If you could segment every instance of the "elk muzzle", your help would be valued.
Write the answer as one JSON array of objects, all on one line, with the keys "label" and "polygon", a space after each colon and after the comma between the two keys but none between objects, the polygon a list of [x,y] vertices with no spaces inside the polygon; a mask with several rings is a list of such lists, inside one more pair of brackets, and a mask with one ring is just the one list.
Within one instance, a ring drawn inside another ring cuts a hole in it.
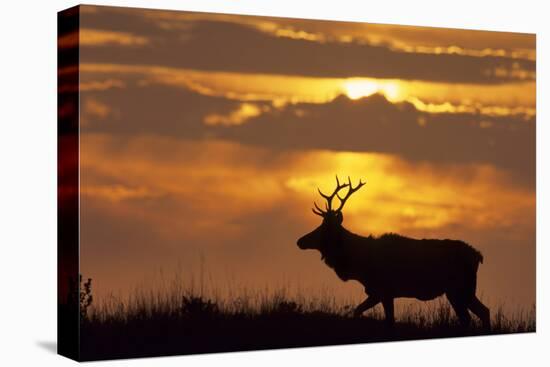
[{"label": "elk muzzle", "polygon": [[297,244],[299,248],[303,250],[308,249],[319,249],[321,245],[320,227],[298,239]]}]

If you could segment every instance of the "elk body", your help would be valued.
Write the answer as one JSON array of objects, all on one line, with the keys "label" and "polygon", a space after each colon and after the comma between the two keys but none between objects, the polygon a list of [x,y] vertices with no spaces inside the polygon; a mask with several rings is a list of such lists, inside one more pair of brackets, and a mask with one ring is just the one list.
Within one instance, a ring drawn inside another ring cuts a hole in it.
[{"label": "elk body", "polygon": [[[330,196],[318,191],[326,199],[325,210],[321,210],[315,202],[313,212],[323,218],[322,224],[313,231],[300,238],[297,243],[300,249],[316,249],[320,252],[325,263],[335,271],[342,281],[355,280],[362,283],[368,298],[356,307],[353,315],[358,316],[379,303],[383,305],[386,321],[391,326],[394,322],[394,299],[401,297],[415,298],[423,301],[432,299],[445,294],[462,324],[466,327],[470,322],[469,310],[479,317],[485,329],[490,329],[490,311],[476,296],[477,268],[483,260],[481,253],[466,243],[458,240],[414,239],[394,234],[386,234],[379,237],[357,235],[342,227],[343,218],[342,209],[347,199],[365,184],[361,181],[355,188],[348,177],[348,183],[341,184],[336,176],[337,187]],[[336,209],[332,206],[334,197],[338,197],[340,204]],[[347,194],[341,198],[339,192],[347,187]]]}]

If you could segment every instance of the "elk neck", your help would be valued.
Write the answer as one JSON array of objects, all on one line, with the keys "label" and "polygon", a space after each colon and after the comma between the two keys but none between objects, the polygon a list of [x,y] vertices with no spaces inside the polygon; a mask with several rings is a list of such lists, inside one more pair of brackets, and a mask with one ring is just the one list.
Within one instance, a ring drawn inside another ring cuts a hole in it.
[{"label": "elk neck", "polygon": [[332,238],[330,238],[320,250],[323,260],[329,267],[333,269],[340,278],[345,281],[352,279],[361,281],[364,278],[372,260],[371,256],[375,240],[372,236],[364,237],[356,234],[346,229],[342,226],[340,230],[333,234]]}]

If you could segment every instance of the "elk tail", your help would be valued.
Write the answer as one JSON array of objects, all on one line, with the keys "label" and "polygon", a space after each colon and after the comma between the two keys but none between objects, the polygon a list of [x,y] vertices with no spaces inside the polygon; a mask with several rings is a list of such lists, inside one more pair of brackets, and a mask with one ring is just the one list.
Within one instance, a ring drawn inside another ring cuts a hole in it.
[{"label": "elk tail", "polygon": [[477,268],[481,262],[482,265],[484,258],[483,260],[483,256],[481,252],[475,248],[469,245],[468,246],[470,254],[468,257],[472,261],[472,265],[477,269]]},{"label": "elk tail", "polygon": [[476,250],[475,251],[475,259],[477,263],[481,263],[482,265],[483,261],[483,256],[480,251]]}]

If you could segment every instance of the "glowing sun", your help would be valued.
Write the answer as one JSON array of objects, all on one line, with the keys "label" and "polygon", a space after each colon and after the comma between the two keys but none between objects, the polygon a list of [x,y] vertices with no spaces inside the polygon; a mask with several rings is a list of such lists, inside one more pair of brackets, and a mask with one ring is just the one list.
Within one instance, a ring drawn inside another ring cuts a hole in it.
[{"label": "glowing sun", "polygon": [[392,81],[379,81],[367,79],[347,79],[343,85],[343,91],[349,98],[354,100],[369,96],[376,93],[383,94],[388,100],[393,101],[399,99],[400,89],[397,83]]}]

